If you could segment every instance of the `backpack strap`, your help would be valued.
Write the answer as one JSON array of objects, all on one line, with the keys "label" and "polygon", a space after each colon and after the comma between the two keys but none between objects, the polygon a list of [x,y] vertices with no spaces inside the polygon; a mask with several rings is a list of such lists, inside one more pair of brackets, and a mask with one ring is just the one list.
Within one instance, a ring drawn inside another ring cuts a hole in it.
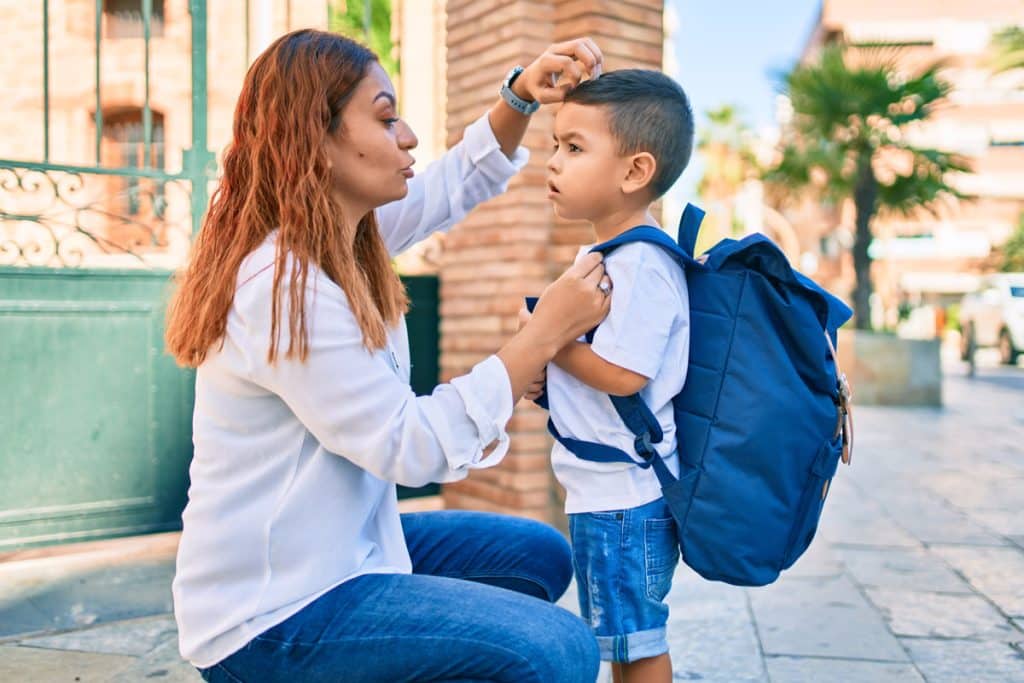
[{"label": "backpack strap", "polygon": [[[653,466],[660,483],[664,487],[676,480],[653,445],[662,441],[664,436],[659,422],[638,392],[629,396],[609,396],[616,411],[635,437],[634,446],[637,453],[648,466]],[[634,459],[630,460],[643,467]]]},{"label": "backpack strap", "polygon": [[549,432],[555,440],[580,459],[601,463],[625,463],[635,465],[645,469],[652,466],[650,460],[646,459],[639,462],[620,449],[595,442],[584,441],[565,437],[560,434],[550,417],[547,426]]},{"label": "backpack strap", "polygon": [[705,215],[705,212],[692,204],[688,203],[684,210],[680,221],[677,240],[678,244],[691,258],[693,257],[700,226]]}]

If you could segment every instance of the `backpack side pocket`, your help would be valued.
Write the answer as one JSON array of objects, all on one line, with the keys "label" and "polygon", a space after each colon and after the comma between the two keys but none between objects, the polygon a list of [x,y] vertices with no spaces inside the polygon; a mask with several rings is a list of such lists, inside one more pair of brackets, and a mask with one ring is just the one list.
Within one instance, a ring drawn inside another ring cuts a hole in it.
[{"label": "backpack side pocket", "polygon": [[828,492],[842,452],[843,442],[841,435],[822,444],[812,464],[793,525],[780,566],[781,570],[790,568],[809,546],[814,537]]}]

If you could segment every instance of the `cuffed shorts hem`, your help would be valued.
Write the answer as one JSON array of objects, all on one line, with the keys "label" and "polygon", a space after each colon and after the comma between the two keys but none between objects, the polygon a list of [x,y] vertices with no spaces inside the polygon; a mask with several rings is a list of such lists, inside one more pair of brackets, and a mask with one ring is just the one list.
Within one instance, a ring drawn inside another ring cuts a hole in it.
[{"label": "cuffed shorts hem", "polygon": [[597,636],[601,660],[626,663],[657,656],[669,651],[665,627],[661,627],[632,633],[612,636]]}]

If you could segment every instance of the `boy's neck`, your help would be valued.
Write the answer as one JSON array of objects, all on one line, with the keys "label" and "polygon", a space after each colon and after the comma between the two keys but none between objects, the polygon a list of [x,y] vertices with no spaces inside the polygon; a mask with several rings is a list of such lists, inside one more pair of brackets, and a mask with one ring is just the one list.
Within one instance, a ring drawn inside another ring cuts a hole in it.
[{"label": "boy's neck", "polygon": [[605,242],[638,225],[649,225],[661,228],[659,224],[650,212],[650,205],[638,209],[629,208],[600,217],[591,220],[592,225],[598,242]]}]

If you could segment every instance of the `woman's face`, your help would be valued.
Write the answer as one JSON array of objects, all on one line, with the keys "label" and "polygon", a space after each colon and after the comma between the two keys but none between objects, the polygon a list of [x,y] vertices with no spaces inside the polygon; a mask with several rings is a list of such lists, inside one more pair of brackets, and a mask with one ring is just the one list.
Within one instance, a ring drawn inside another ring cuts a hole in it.
[{"label": "woman's face", "polygon": [[413,175],[411,167],[415,160],[408,151],[417,146],[418,140],[409,127],[398,115],[394,89],[387,74],[378,62],[372,62],[366,76],[360,81],[343,110],[341,124],[335,132],[327,136],[326,148],[331,167],[334,191],[352,218],[360,218],[377,207],[404,197],[408,191],[407,182]]}]

